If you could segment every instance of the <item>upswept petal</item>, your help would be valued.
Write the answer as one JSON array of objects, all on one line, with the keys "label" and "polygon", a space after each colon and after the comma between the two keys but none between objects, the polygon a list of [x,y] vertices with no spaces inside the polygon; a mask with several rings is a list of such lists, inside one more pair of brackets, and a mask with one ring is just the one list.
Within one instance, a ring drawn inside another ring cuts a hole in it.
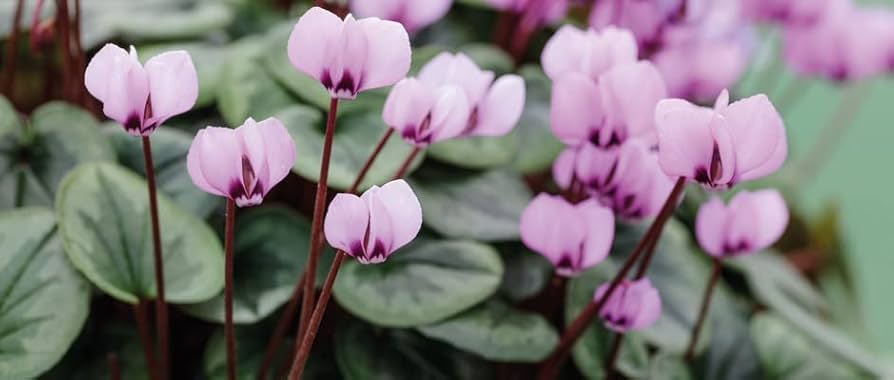
[{"label": "upswept petal", "polygon": [[266,150],[265,155],[267,172],[264,176],[265,180],[265,185],[264,194],[281,181],[288,175],[292,168],[296,157],[295,146],[294,142],[282,122],[275,118],[271,117],[258,122],[256,127],[262,138]]},{"label": "upswept petal", "polygon": [[466,127],[470,116],[470,106],[462,89],[457,86],[449,85],[438,88],[435,92],[435,103],[431,111],[431,142],[435,142],[444,140],[455,137],[461,134]]},{"label": "upswept petal", "polygon": [[578,145],[589,140],[592,132],[602,126],[604,122],[604,118],[598,86],[585,75],[577,73],[569,73],[553,83],[550,113],[550,122],[553,133],[564,143],[568,145]]},{"label": "upswept petal", "polygon": [[693,178],[697,170],[709,170],[715,142],[711,125],[716,116],[713,110],[695,106],[681,99],[667,99],[659,102],[655,112],[655,123],[658,135],[659,155],[659,162],[663,170],[668,176]]},{"label": "upswept petal", "polygon": [[779,150],[787,146],[784,125],[781,117],[765,95],[760,94],[735,102],[728,107],[725,113],[730,133],[736,145],[736,177],[741,178],[754,179],[766,175],[779,168],[782,163],[779,159]]},{"label": "upswept petal", "polygon": [[713,196],[710,200],[704,203],[699,209],[695,220],[696,236],[698,243],[709,255],[716,257],[721,257],[724,253],[724,246],[726,239],[726,233],[728,221],[727,209],[723,202],[720,198]]},{"label": "upswept petal", "polygon": [[435,99],[431,89],[424,83],[414,78],[407,78],[397,83],[390,91],[383,108],[383,119],[388,126],[395,129],[403,136],[417,136],[416,129],[420,127],[424,120],[429,114],[435,103]]},{"label": "upswept petal", "polygon": [[421,206],[417,197],[410,186],[403,179],[398,179],[387,183],[380,188],[376,194],[391,222],[391,229],[389,250],[389,254],[412,241],[417,235],[421,228],[422,222],[422,213]]},{"label": "upswept petal", "polygon": [[757,233],[756,232],[755,250],[762,250],[774,244],[783,234],[788,226],[789,218],[789,212],[785,202],[781,194],[776,189],[767,189],[756,191],[751,193],[752,203],[758,212]]},{"label": "upswept petal", "polygon": [[406,0],[405,18],[408,30],[413,31],[417,30],[434,23],[444,17],[450,9],[453,0],[428,0],[424,1],[412,0]]},{"label": "upswept petal", "polygon": [[587,49],[591,43],[588,40],[587,32],[571,25],[564,25],[549,39],[544,47],[541,57],[541,63],[545,73],[551,80],[556,81],[566,73],[575,72],[582,73],[582,62],[588,62],[589,53]]},{"label": "upswept petal", "polygon": [[198,96],[198,80],[196,70],[189,54],[185,51],[178,50],[163,53],[152,58],[145,65],[149,83],[151,108],[151,115],[147,115],[148,119],[145,127],[153,128],[165,122],[168,118],[188,111],[194,106]]},{"label": "upswept petal", "polygon": [[477,123],[469,135],[484,136],[503,136],[513,129],[520,119],[524,109],[525,99],[525,85],[523,80],[520,76],[511,74],[500,77],[491,87],[477,109]]},{"label": "upswept petal", "polygon": [[241,147],[235,136],[235,132],[230,128],[208,127],[198,132],[191,145],[187,155],[187,168],[193,183],[201,189],[212,194],[227,197],[232,197],[233,186],[241,184]]},{"label": "upswept petal", "polygon": [[366,203],[359,197],[352,194],[342,193],[335,196],[329,206],[324,222],[324,234],[329,244],[333,247],[341,250],[353,257],[358,258],[364,255],[363,239],[370,221],[369,210]]},{"label": "upswept petal", "polygon": [[148,76],[145,70],[138,60],[134,49],[128,54],[122,49],[112,44],[107,44],[92,59],[85,72],[85,81],[88,91],[103,103],[103,111],[106,116],[122,124],[127,132],[142,137],[142,123],[147,101],[149,97],[149,87]]},{"label": "upswept petal", "polygon": [[[261,193],[262,198],[266,193],[265,185],[269,185],[269,171],[267,157],[267,148],[265,139],[261,132],[257,122],[253,118],[248,118],[243,125],[234,130],[234,135],[240,146],[242,152],[241,173],[241,183],[244,184],[247,197],[251,197],[252,193]],[[256,188],[260,185],[260,189]]]},{"label": "upswept petal", "polygon": [[494,78],[494,72],[481,70],[478,65],[463,53],[452,54],[444,51],[422,67],[417,78],[434,88],[449,84],[458,85],[464,90],[470,104],[476,104],[482,100],[493,82]]},{"label": "upswept petal", "polygon": [[633,282],[628,292],[627,297],[636,302],[639,309],[634,318],[630,326],[630,330],[639,330],[647,328],[656,322],[661,315],[662,305],[659,293],[647,278]]},{"label": "upswept petal", "polygon": [[364,66],[363,78],[360,85],[359,91],[377,88],[392,85],[405,77],[410,67],[411,57],[411,51],[408,34],[402,25],[396,22],[372,18],[366,18],[357,22],[366,34],[368,44]]},{"label": "upswept petal", "polygon": [[369,226],[367,230],[366,240],[364,244],[364,254],[357,259],[364,264],[372,264],[384,262],[393,251],[394,239],[394,226],[401,222],[393,219],[383,201],[379,196],[381,188],[374,186],[364,193],[361,197],[369,211]]},{"label": "upswept petal", "polygon": [[608,255],[614,238],[615,226],[615,220],[614,215],[610,209],[602,206],[596,200],[591,198],[575,206],[576,210],[586,224],[586,237],[583,243],[582,257],[580,261],[581,269],[592,267],[602,262]]},{"label": "upswept petal", "polygon": [[628,30],[610,26],[601,30],[599,35],[601,44],[605,47],[599,50],[605,54],[605,59],[594,59],[590,62],[597,65],[591,67],[591,75],[600,75],[610,69],[624,64],[637,62],[638,50],[636,40],[632,33]]},{"label": "upswept petal", "polygon": [[599,83],[608,124],[619,124],[624,126],[627,138],[641,137],[647,141],[655,142],[655,108],[659,101],[667,97],[667,90],[663,79],[655,67],[647,61],[640,62],[616,66],[601,76]]},{"label": "upswept petal", "polygon": [[566,189],[570,186],[575,173],[576,158],[578,153],[579,148],[573,147],[566,147],[557,157],[553,162],[552,171],[552,178],[561,189]]},{"label": "upswept petal", "polygon": [[342,53],[334,50],[339,48],[334,45],[342,31],[343,21],[336,15],[320,7],[313,7],[300,17],[291,34],[288,43],[287,53],[290,61],[297,70],[321,82],[324,72],[328,69],[332,58]]},{"label": "upswept petal", "polygon": [[616,182],[618,175],[623,173],[618,166],[619,162],[619,149],[615,148],[599,148],[588,142],[584,142],[579,148],[575,165],[575,173],[580,181],[592,189],[604,192],[610,190]]},{"label": "upswept petal", "polygon": [[585,224],[576,217],[576,210],[560,197],[542,193],[533,199],[523,212],[520,221],[520,233],[522,242],[530,249],[542,255],[554,265],[558,265],[562,259],[574,255],[575,260],[587,233]]}]

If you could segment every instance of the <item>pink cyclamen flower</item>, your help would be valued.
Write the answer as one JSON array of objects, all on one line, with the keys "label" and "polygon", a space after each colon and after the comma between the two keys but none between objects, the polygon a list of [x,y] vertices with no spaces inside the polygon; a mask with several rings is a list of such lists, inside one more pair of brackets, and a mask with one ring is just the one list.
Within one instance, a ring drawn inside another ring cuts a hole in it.
[{"label": "pink cyclamen flower", "polygon": [[782,118],[764,94],[756,95],[728,105],[729,95],[725,90],[718,98],[713,109],[694,105],[682,99],[669,99],[661,101],[656,108],[656,124],[658,132],[659,162],[666,175],[677,177],[685,177],[700,183],[708,189],[728,189],[737,183],[763,177],[777,170],[783,163],[787,154],[787,142]]},{"label": "pink cyclamen flower", "polygon": [[842,0],[742,0],[743,13],[750,18],[757,21],[780,23],[789,26],[795,25],[800,26],[808,26],[813,24],[822,18],[829,9],[833,7],[833,2],[839,2]]},{"label": "pink cyclamen flower", "polygon": [[588,142],[600,147],[609,147],[619,145],[630,138],[641,138],[647,141],[655,141],[654,110],[659,101],[668,95],[663,79],[655,67],[646,60],[618,65],[605,72],[595,81],[582,74],[573,72],[564,74],[553,84],[550,115],[550,123],[553,133],[565,144],[575,146]]},{"label": "pink cyclamen flower", "polygon": [[681,18],[682,14],[689,10],[684,8],[684,4],[693,0],[660,0],[650,1],[628,0],[605,0],[595,2],[590,13],[588,22],[590,26],[599,29],[611,26],[619,27],[630,30],[636,38],[641,50],[652,51],[660,46],[663,32],[667,25]]},{"label": "pink cyclamen flower", "polygon": [[259,205],[267,193],[289,173],[295,160],[295,149],[294,142],[281,122],[273,117],[257,122],[249,117],[243,125],[235,129],[216,127],[207,127],[198,132],[190,147],[187,157],[187,169],[194,184],[205,192],[231,199],[240,207]]},{"label": "pink cyclamen flower", "polygon": [[324,233],[329,244],[353,257],[363,264],[373,264],[383,262],[396,250],[412,241],[418,233],[422,224],[422,212],[420,204],[414,192],[404,180],[397,179],[380,187],[374,185],[360,196],[344,193],[336,195],[329,207],[324,223]]},{"label": "pink cyclamen flower", "polygon": [[552,169],[553,178],[562,189],[568,189],[575,180],[581,184],[591,193],[602,194],[611,191],[614,187],[619,155],[619,149],[615,147],[605,149],[597,147],[588,142],[576,147],[567,147],[555,160]]},{"label": "pink cyclamen flower", "polygon": [[561,197],[543,193],[537,196],[522,213],[520,224],[521,241],[530,249],[542,255],[554,265],[557,274],[567,277],[574,276],[584,270],[600,263],[607,257],[614,235],[614,216],[610,210],[600,205],[597,201],[590,199],[575,205],[569,203]]},{"label": "pink cyclamen flower", "polygon": [[427,0],[423,1],[413,0],[352,0],[350,6],[352,11],[361,17],[377,17],[402,23],[408,32],[413,33],[437,21],[446,15],[452,4],[453,0]]},{"label": "pink cyclamen flower", "polygon": [[658,154],[650,149],[644,142],[632,140],[625,143],[620,149],[616,175],[614,179],[614,185],[610,192],[606,193],[606,201],[619,217],[627,219],[637,219],[656,216],[673,188],[674,181],[664,173],[658,162]]},{"label": "pink cyclamen flower", "polygon": [[603,73],[620,64],[637,62],[637,46],[634,36],[627,30],[608,27],[598,32],[593,29],[582,30],[570,25],[564,25],[547,41],[541,57],[541,61],[544,71],[550,79],[556,81],[566,74],[571,73],[578,73],[595,80]]},{"label": "pink cyclamen flower", "polygon": [[319,7],[312,7],[297,21],[288,43],[288,57],[296,69],[317,80],[329,91],[331,98],[352,99],[361,91],[392,85],[405,76],[409,69],[411,57],[409,39],[406,31],[401,24],[376,18],[367,18],[356,21],[350,14],[343,20],[334,14]]},{"label": "pink cyclamen flower", "polygon": [[[647,278],[637,280],[623,280],[605,303],[599,314],[608,329],[621,333],[633,330],[641,330],[647,328],[656,322],[660,316],[662,309],[662,303],[658,292]],[[594,301],[601,299],[609,287],[609,282],[598,287],[594,296]]]},{"label": "pink cyclamen flower", "polygon": [[180,50],[162,53],[152,58],[143,65],[139,62],[136,50],[132,45],[129,53],[123,49],[113,44],[106,44],[91,60],[86,68],[84,82],[89,93],[103,103],[103,111],[106,116],[122,124],[127,133],[137,136],[148,136],[160,125],[169,118],[187,111],[193,107],[198,97],[198,82],[196,70],[188,53]]},{"label": "pink cyclamen flower", "polygon": [[696,236],[701,247],[713,257],[721,258],[748,254],[765,249],[777,241],[783,234],[788,224],[789,214],[784,200],[777,190],[762,190],[754,192],[742,191],[735,195],[726,206],[719,197],[714,197],[700,207],[696,219]]},{"label": "pink cyclamen flower", "polygon": [[472,60],[462,53],[453,54],[445,52],[440,54],[423,66],[418,75],[419,80],[433,87],[439,87],[447,85],[456,85],[463,89],[471,108],[468,124],[460,134],[464,136],[501,136],[509,132],[517,123],[521,116],[525,101],[525,87],[523,79],[519,75],[510,74],[502,76],[495,81],[493,72],[480,69]]},{"label": "pink cyclamen flower", "polygon": [[458,136],[466,127],[470,112],[469,103],[462,89],[457,86],[450,85],[435,88],[415,78],[406,78],[393,87],[383,107],[383,119],[388,126],[396,130],[406,142],[418,147],[425,147],[432,143]]}]

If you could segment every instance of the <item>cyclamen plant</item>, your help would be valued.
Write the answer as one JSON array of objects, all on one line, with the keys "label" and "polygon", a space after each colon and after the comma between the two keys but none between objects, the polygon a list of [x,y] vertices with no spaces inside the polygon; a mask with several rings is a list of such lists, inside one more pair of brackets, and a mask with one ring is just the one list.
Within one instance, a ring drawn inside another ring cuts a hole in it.
[{"label": "cyclamen plant", "polygon": [[[802,77],[814,77],[850,88],[894,69],[894,12],[855,5],[848,1],[717,0],[601,1],[487,0],[484,7],[450,0],[317,0],[314,7],[256,4],[266,17],[258,26],[241,18],[185,44],[184,50],[140,45],[141,55],[157,55],[141,63],[136,49],[95,42],[126,40],[140,28],[122,28],[128,35],[96,38],[90,5],[56,0],[52,18],[42,21],[42,0],[31,10],[18,1],[12,26],[31,11],[30,53],[61,75],[57,94],[48,79],[45,93],[80,106],[48,105],[21,119],[6,101],[0,101],[0,143],[13,171],[0,185],[15,184],[11,205],[51,204],[55,212],[27,209],[0,213],[0,295],[0,367],[0,378],[95,378],[96,351],[109,377],[267,379],[332,377],[557,379],[579,374],[589,378],[631,378],[667,368],[668,375],[718,377],[712,370],[736,362],[745,378],[785,378],[820,372],[836,378],[884,377],[874,358],[832,330],[829,320],[795,304],[798,296],[813,309],[822,297],[798,271],[816,275],[815,262],[792,267],[778,256],[812,235],[792,195],[829,149],[815,146],[790,167],[786,111],[808,91],[795,78],[779,97],[773,77],[780,67],[761,68],[757,54],[764,27],[779,33],[782,54],[776,62]],[[16,74],[17,27],[3,56],[0,89],[22,110],[25,76]],[[120,303],[131,303],[143,360],[130,358],[129,337],[97,338],[110,329],[127,336],[116,320]],[[132,196],[144,183],[127,168],[86,162],[116,159],[135,171],[133,137],[140,137],[147,196]],[[801,344],[790,354],[813,357],[782,369],[768,361],[790,342]],[[141,37],[156,44],[172,33],[181,43],[192,38],[171,22],[171,31]],[[88,112],[112,120],[115,127],[98,130]],[[855,92],[841,107],[853,111],[866,93]],[[707,327],[722,315],[725,337]],[[754,63],[758,86],[741,79]],[[88,329],[81,329],[94,292],[92,316]],[[725,341],[735,341],[735,360],[729,359]],[[214,4],[227,12],[246,11],[231,4]],[[480,33],[485,20],[493,23],[493,35]],[[806,368],[811,359],[836,368]],[[765,330],[766,318],[785,327]],[[332,259],[327,271],[318,271],[319,261]],[[218,336],[202,326],[223,325]],[[852,115],[840,114],[833,121],[845,124]],[[779,285],[786,296],[768,295]],[[154,319],[146,316],[154,297]]]}]

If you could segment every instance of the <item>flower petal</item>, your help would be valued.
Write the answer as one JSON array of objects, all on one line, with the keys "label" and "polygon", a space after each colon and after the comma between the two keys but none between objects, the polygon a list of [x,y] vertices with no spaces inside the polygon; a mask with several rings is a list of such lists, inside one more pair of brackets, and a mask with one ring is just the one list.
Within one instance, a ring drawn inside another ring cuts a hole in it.
[{"label": "flower petal", "polygon": [[470,134],[477,136],[501,136],[507,134],[518,123],[524,109],[525,99],[525,85],[523,79],[517,75],[504,75],[495,82],[477,108],[478,114],[477,124]]},{"label": "flower petal", "polygon": [[576,156],[579,148],[571,147],[566,147],[557,157],[554,161],[552,167],[552,178],[561,189],[568,189],[572,182],[573,177],[575,173]]},{"label": "flower petal", "polygon": [[295,159],[295,145],[293,140],[284,126],[278,119],[271,117],[256,123],[256,127],[259,134],[263,139],[265,166],[267,169],[267,173],[257,173],[262,179],[264,187],[263,193],[266,197],[266,193],[287,176],[293,167]]},{"label": "flower petal", "polygon": [[542,193],[533,199],[523,212],[520,221],[520,233],[522,242],[530,249],[542,255],[554,265],[558,265],[563,259],[568,259],[570,255],[578,253],[587,233],[585,223],[578,219],[576,209],[560,197]]},{"label": "flower petal", "polygon": [[565,74],[573,72],[585,74],[582,69],[582,64],[588,61],[589,52],[587,50],[590,44],[588,41],[588,32],[571,25],[564,25],[549,39],[544,47],[541,58],[541,63],[546,74],[549,78],[555,81]]},{"label": "flower petal", "polygon": [[724,253],[724,244],[726,240],[726,231],[729,218],[726,206],[720,198],[714,196],[700,207],[697,214],[695,223],[696,233],[696,237],[701,247],[709,254],[715,257],[721,257]]},{"label": "flower petal", "polygon": [[363,241],[370,219],[369,211],[365,202],[359,197],[352,194],[342,193],[335,196],[329,206],[324,222],[324,232],[327,242],[333,247],[342,251],[355,258],[363,256]]},{"label": "flower petal", "polygon": [[383,20],[375,18],[368,18],[357,21],[359,25],[364,31],[368,40],[367,56],[365,61],[363,77],[360,87],[360,91],[391,85],[405,77],[410,67],[411,53],[408,34],[402,25],[396,22]]},{"label": "flower petal", "polygon": [[[390,227],[391,231],[389,249],[389,254],[412,241],[417,235],[421,228],[422,222],[422,209],[417,197],[409,185],[402,178],[387,183],[378,190],[377,197],[383,206],[391,223]],[[371,214],[371,220],[379,216]]]},{"label": "flower petal", "polygon": [[335,50],[341,47],[334,45],[342,32],[343,21],[336,15],[320,7],[313,7],[302,15],[294,27],[288,42],[288,57],[293,66],[301,72],[317,80],[322,82],[324,72],[328,69],[334,57],[343,53]]},{"label": "flower petal", "polygon": [[477,104],[483,99],[494,80],[494,72],[482,70],[472,60],[462,53],[452,54],[447,52],[443,52],[430,61],[420,70],[418,78],[433,88],[449,84],[459,85],[464,91],[471,105]]},{"label": "flower petal", "polygon": [[181,50],[162,53],[150,59],[145,66],[149,82],[151,108],[152,112],[151,117],[147,122],[149,127],[154,127],[162,124],[170,117],[189,111],[195,104],[198,97],[198,80],[196,70],[189,54]]},{"label": "flower petal", "polygon": [[435,98],[431,89],[424,83],[414,78],[407,78],[397,83],[391,90],[384,105],[382,114],[384,122],[390,127],[396,130],[404,139],[413,144],[422,143],[423,134],[419,129],[430,114],[435,102]]},{"label": "flower petal", "polygon": [[142,136],[142,123],[147,100],[149,96],[149,88],[148,75],[137,59],[135,50],[129,54],[121,48],[111,44],[106,44],[91,60],[85,71],[85,85],[91,94],[103,103],[103,111],[106,116],[122,124],[129,133]]},{"label": "flower petal", "polygon": [[462,89],[457,86],[449,85],[437,89],[435,103],[432,109],[431,116],[431,141],[432,143],[452,138],[461,134],[466,127],[469,119],[470,109],[466,96]]},{"label": "flower petal", "polygon": [[647,278],[633,282],[628,291],[627,296],[631,302],[638,304],[638,309],[629,328],[631,330],[639,330],[647,328],[656,322],[661,315],[662,305],[659,293]]},{"label": "flower petal", "polygon": [[553,83],[550,114],[550,120],[551,128],[556,136],[564,143],[568,145],[578,145],[590,139],[592,131],[596,130],[604,124],[604,118],[598,86],[591,80],[582,74],[576,73],[570,73]]},{"label": "flower petal", "polygon": [[735,102],[728,107],[725,113],[728,123],[729,131],[735,145],[736,161],[736,177],[740,180],[747,180],[759,178],[769,174],[778,169],[784,161],[787,150],[785,131],[782,118],[765,95],[761,94]]},{"label": "flower petal", "polygon": [[655,123],[658,135],[659,155],[659,163],[666,174],[673,177],[681,176],[693,179],[698,170],[709,170],[715,145],[711,125],[716,116],[713,110],[695,106],[683,99],[667,99],[659,102],[655,112]]},{"label": "flower petal", "polygon": [[601,263],[608,255],[614,238],[615,226],[615,220],[614,215],[610,209],[602,206],[594,199],[591,198],[575,206],[576,210],[586,222],[587,232],[583,245],[582,258],[580,261],[580,269],[586,269]]},{"label": "flower petal", "polygon": [[199,131],[190,146],[187,156],[187,169],[194,184],[201,189],[212,194],[232,198],[233,185],[241,185],[242,181],[241,164],[242,149],[236,138],[234,130],[228,128],[208,127]]},{"label": "flower petal", "polygon": [[620,65],[610,70],[601,76],[599,83],[604,106],[606,110],[607,124],[622,125],[626,131],[622,134],[627,138],[639,137],[651,143],[655,143],[655,108],[659,101],[667,97],[667,90],[660,74],[652,64],[646,61],[636,63]]},{"label": "flower petal", "polygon": [[783,234],[788,226],[789,216],[789,212],[785,202],[781,194],[775,188],[757,191],[751,193],[753,204],[756,208],[758,212],[758,230],[756,235],[755,250],[762,250],[774,244]]}]

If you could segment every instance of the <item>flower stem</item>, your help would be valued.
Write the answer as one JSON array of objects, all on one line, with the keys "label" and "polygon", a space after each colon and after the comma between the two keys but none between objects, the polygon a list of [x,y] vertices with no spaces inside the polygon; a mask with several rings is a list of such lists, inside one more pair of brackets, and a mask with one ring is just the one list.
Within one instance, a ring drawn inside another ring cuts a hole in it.
[{"label": "flower stem", "polygon": [[147,306],[144,300],[139,300],[136,304],[133,305],[133,310],[138,332],[139,339],[142,347],[145,362],[150,379],[155,380],[159,379],[157,372],[158,368],[156,364],[153,344],[150,337],[149,330],[147,312]]},{"label": "flower stem", "polygon": [[306,330],[314,300],[315,274],[321,248],[322,234],[322,225],[327,197],[328,176],[338,103],[338,98],[331,98],[324,138],[319,178],[316,191],[309,250],[307,263],[305,270],[304,290],[296,342],[300,342]]},{"label": "flower stem", "polygon": [[418,147],[414,147],[412,151],[408,155],[400,167],[395,173],[392,179],[396,180],[397,179],[403,178],[409,169],[416,157],[422,149]]},{"label": "flower stem", "polygon": [[156,326],[156,337],[159,348],[159,374],[162,380],[168,378],[168,313],[165,295],[164,270],[161,237],[157,203],[156,184],[150,138],[146,136],[142,136],[142,143],[149,200],[149,207],[153,246],[154,269],[156,288],[155,306]]},{"label": "flower stem", "polygon": [[687,362],[692,360],[694,357],[696,347],[701,329],[706,319],[713,291],[718,281],[721,268],[721,262],[719,258],[714,258],[712,264],[712,270],[708,284],[704,294],[696,324],[694,326],[688,346],[685,352],[684,358]]},{"label": "flower stem", "polygon": [[[269,341],[257,375],[257,380],[265,380],[278,348],[287,329],[294,316],[298,302],[301,298],[302,292],[306,278],[306,270],[299,278],[291,297],[284,309],[279,319],[272,335]],[[364,179],[369,170],[393,133],[394,129],[388,128],[379,140],[375,147],[358,173],[353,183],[347,192],[350,193],[355,193]],[[295,344],[296,346],[301,342],[296,340]],[[322,249],[322,240],[320,243]]]},{"label": "flower stem", "polygon": [[288,379],[291,380],[298,380],[300,379],[321,321],[331,295],[332,288],[340,267],[345,257],[344,252],[338,251],[333,261],[322,288],[320,297],[315,306],[309,322],[307,331],[301,341],[293,362]]},{"label": "flower stem", "polygon": [[[291,368],[288,379],[291,380],[296,380],[300,379],[321,322],[330,298],[333,285],[341,265],[345,257],[345,253],[339,249],[334,259],[321,290],[321,295],[315,306],[309,322],[307,331],[302,337]],[[408,168],[421,149],[416,146],[410,153],[401,167],[395,174],[394,179],[402,178],[405,175]]]},{"label": "flower stem", "polygon": [[236,353],[233,320],[233,245],[235,214],[235,201],[228,198],[226,206],[225,245],[225,278],[224,295],[225,317],[225,326],[224,324],[227,358],[227,368],[228,380],[236,380]]},{"label": "flower stem", "polygon": [[110,380],[121,380],[121,371],[119,361],[117,354],[112,352],[108,352],[106,357]]},{"label": "flower stem", "polygon": [[12,20],[10,33],[6,42],[4,58],[6,63],[3,69],[3,82],[2,93],[11,99],[13,95],[15,81],[16,61],[19,40],[20,26],[23,10],[24,0],[17,0],[15,9]]},{"label": "flower stem", "polygon": [[599,312],[638,260],[639,256],[651,246],[653,240],[658,240],[665,224],[676,207],[679,199],[683,192],[685,181],[685,177],[680,177],[669,195],[656,218],[625,261],[622,267],[614,277],[607,290],[600,299],[595,302],[590,302],[578,315],[566,329],[560,341],[554,351],[543,363],[538,375],[538,379],[546,380],[554,378],[556,372],[563,363],[574,344],[597,316]]},{"label": "flower stem", "polygon": [[605,361],[604,366],[606,377],[609,380],[618,378],[618,374],[615,368],[615,363],[619,355],[621,346],[623,341],[624,335],[616,332],[613,336],[613,341]]}]

